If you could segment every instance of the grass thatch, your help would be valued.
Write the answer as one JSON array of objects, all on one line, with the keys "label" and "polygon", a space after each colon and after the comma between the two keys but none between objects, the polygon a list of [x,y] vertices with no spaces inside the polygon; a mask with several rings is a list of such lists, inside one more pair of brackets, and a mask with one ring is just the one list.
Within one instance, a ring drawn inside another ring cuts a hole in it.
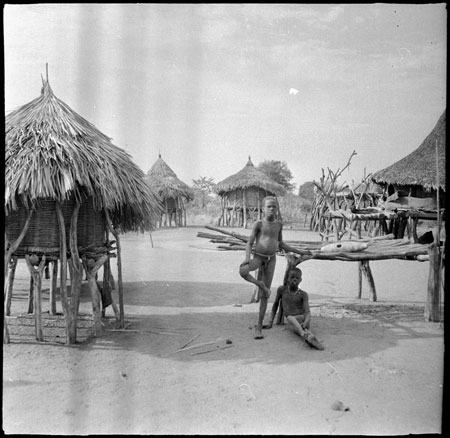
[{"label": "grass thatch", "polygon": [[437,189],[436,162],[436,140],[438,144],[439,187],[445,191],[446,147],[446,111],[444,111],[435,127],[418,148],[408,155],[390,166],[373,174],[372,178],[376,183],[394,184],[402,186],[416,185],[421,186],[426,190]]},{"label": "grass thatch", "polygon": [[284,195],[286,191],[284,187],[271,179],[262,172],[254,167],[250,157],[245,167],[235,174],[218,183],[215,187],[214,191],[221,196],[233,191],[241,189],[244,190],[252,188],[259,188],[278,196]]},{"label": "grass thatch", "polygon": [[158,217],[161,206],[159,196],[148,188],[144,180],[145,175],[132,161],[130,155],[112,143],[110,139],[53,94],[48,81],[45,81],[39,97],[19,108],[5,117],[5,214],[17,208],[17,196],[28,206],[33,205],[39,198],[51,198],[62,202],[74,196],[81,201],[88,196],[93,196],[95,208],[99,210],[108,209],[113,225],[124,231],[134,231],[152,228]]},{"label": "grass thatch", "polygon": [[189,186],[179,179],[175,173],[159,155],[159,157],[147,173],[146,180],[149,185],[157,192],[162,199],[171,198],[177,198],[182,197],[189,201],[194,199],[194,191]]}]

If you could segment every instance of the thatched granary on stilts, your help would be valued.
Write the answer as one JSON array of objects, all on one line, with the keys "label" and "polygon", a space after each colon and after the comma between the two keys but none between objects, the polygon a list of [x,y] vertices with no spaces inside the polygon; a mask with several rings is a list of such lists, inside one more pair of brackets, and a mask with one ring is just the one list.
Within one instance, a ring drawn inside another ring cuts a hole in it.
[{"label": "thatched granary on stilts", "polygon": [[[371,179],[383,188],[385,195],[385,202],[381,205],[387,210],[394,210],[401,213],[403,217],[403,230],[406,225],[406,221],[409,220],[414,238],[417,242],[416,224],[419,219],[436,220],[437,216],[438,205],[440,210],[444,209],[445,203],[446,181],[446,109],[434,127],[417,149],[385,169],[375,172]],[[444,216],[445,210],[439,213]],[[403,237],[402,232],[398,237]]]},{"label": "thatched granary on stilts", "polygon": [[194,199],[194,191],[186,184],[178,178],[176,174],[161,157],[160,153],[158,158],[147,173],[146,180],[151,187],[155,189],[161,199],[163,204],[163,208],[159,222],[160,226],[167,225],[172,226],[172,218],[174,221],[175,226],[186,226],[186,210],[184,202],[188,202]]},{"label": "thatched granary on stilts", "polygon": [[[5,126],[5,287],[4,342],[9,342],[7,321],[13,288],[14,271],[19,259],[25,259],[33,282],[35,327],[36,339],[43,341],[41,297],[42,276],[47,264],[51,263],[51,310],[55,312],[58,260],[60,271],[60,296],[66,324],[66,343],[76,343],[78,310],[83,272],[87,277],[92,300],[95,335],[102,334],[100,301],[111,287],[110,258],[117,257],[120,314],[114,308],[121,327],[124,319],[120,242],[119,233],[151,230],[159,215],[160,204],[158,196],[150,190],[144,180],[144,174],[133,162],[127,153],[113,144],[110,139],[54,95],[47,78],[43,85],[40,96],[6,116]],[[96,275],[101,267],[105,268],[101,295],[97,286]],[[67,265],[70,273],[70,288],[67,287]]]},{"label": "thatched granary on stilts", "polygon": [[273,196],[275,197],[284,195],[286,191],[284,187],[276,182],[259,170],[255,168],[249,155],[248,163],[239,172],[228,177],[216,185],[214,191],[222,198],[222,212],[217,225],[230,226],[247,227],[248,223],[262,218],[262,202],[265,196]]}]

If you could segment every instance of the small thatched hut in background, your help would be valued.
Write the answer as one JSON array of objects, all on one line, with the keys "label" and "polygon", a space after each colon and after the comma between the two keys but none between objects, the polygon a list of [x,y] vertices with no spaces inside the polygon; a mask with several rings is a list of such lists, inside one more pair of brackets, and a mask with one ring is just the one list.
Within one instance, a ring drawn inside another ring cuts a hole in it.
[{"label": "small thatched hut in background", "polygon": [[246,166],[237,173],[230,176],[217,184],[214,190],[222,199],[222,213],[217,224],[220,226],[222,221],[223,226],[243,226],[245,229],[249,220],[254,221],[262,218],[262,200],[267,196],[281,196],[285,194],[285,188],[281,185],[274,181],[262,172],[255,168],[249,156]]},{"label": "small thatched hut in background", "polygon": [[176,226],[186,226],[186,211],[183,199],[187,202],[194,199],[194,192],[189,186],[179,179],[175,173],[161,157],[160,153],[158,158],[147,173],[146,180],[149,185],[156,190],[162,200],[164,208],[159,219],[160,226],[169,224],[169,228],[172,223],[172,217]]},{"label": "small thatched hut in background", "polygon": [[[36,339],[43,340],[41,320],[41,279],[46,265],[53,264],[50,295],[52,303],[51,313],[55,313],[55,297],[58,259],[60,263],[60,295],[66,323],[68,344],[76,342],[76,330],[81,283],[84,269],[91,290],[95,332],[101,335],[100,297],[104,305],[104,294],[100,295],[95,277],[100,267],[104,268],[103,294],[110,288],[109,263],[110,257],[117,257],[120,308],[119,320],[123,326],[123,307],[119,232],[151,230],[159,216],[160,204],[157,194],[147,187],[143,173],[133,162],[125,151],[112,144],[110,139],[54,95],[47,80],[43,84],[40,96],[6,116],[5,127],[5,287],[6,296],[5,315],[9,312],[15,267],[19,258],[26,260],[33,281]],[[4,342],[10,342],[5,317],[4,322]],[[70,271],[70,289],[67,291],[67,263]],[[116,240],[110,240],[110,232]]]}]

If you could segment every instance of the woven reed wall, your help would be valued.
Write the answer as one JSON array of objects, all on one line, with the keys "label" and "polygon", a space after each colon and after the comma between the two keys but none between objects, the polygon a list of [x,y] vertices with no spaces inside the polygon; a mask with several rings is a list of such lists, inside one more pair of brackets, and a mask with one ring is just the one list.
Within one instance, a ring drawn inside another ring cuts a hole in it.
[{"label": "woven reed wall", "polygon": [[[259,198],[260,204],[266,196],[272,195],[272,193],[260,188],[253,187],[245,189],[246,207],[249,208],[258,208],[258,196]],[[243,198],[244,190],[239,189],[234,191],[227,194],[228,203],[232,205],[236,202],[236,206],[243,207]]]},{"label": "woven reed wall", "polygon": [[[40,199],[34,212],[27,232],[18,249],[17,254],[32,252],[43,253],[43,252],[50,253],[59,252],[60,237],[59,226],[56,211],[56,202],[49,197]],[[103,246],[105,239],[105,228],[106,224],[102,212],[94,210],[93,202],[92,198],[88,198],[82,204],[79,211],[77,232],[78,238],[78,247],[85,247],[90,245]],[[26,219],[28,211],[18,198],[18,209],[9,213],[5,218],[5,232],[9,241],[15,241],[18,237],[23,229]],[[67,249],[69,247],[69,237],[71,217],[75,201],[72,199],[63,203],[62,208],[65,225]]]},{"label": "woven reed wall", "polygon": [[177,209],[177,201],[175,198],[171,197],[167,197],[166,199],[165,197],[165,202],[168,210],[173,210]]}]

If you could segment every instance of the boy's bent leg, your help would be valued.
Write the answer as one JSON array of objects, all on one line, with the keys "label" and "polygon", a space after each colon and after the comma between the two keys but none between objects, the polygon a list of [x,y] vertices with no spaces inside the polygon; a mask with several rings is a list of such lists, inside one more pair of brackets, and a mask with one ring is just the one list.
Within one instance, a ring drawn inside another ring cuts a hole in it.
[{"label": "boy's bent leg", "polygon": [[252,259],[246,264],[241,264],[240,267],[239,272],[242,278],[243,278],[247,281],[252,283],[261,288],[265,293],[270,295],[270,288],[267,287],[263,281],[258,280],[251,275],[250,272],[255,270],[259,268],[262,264],[263,260],[257,257]]}]

